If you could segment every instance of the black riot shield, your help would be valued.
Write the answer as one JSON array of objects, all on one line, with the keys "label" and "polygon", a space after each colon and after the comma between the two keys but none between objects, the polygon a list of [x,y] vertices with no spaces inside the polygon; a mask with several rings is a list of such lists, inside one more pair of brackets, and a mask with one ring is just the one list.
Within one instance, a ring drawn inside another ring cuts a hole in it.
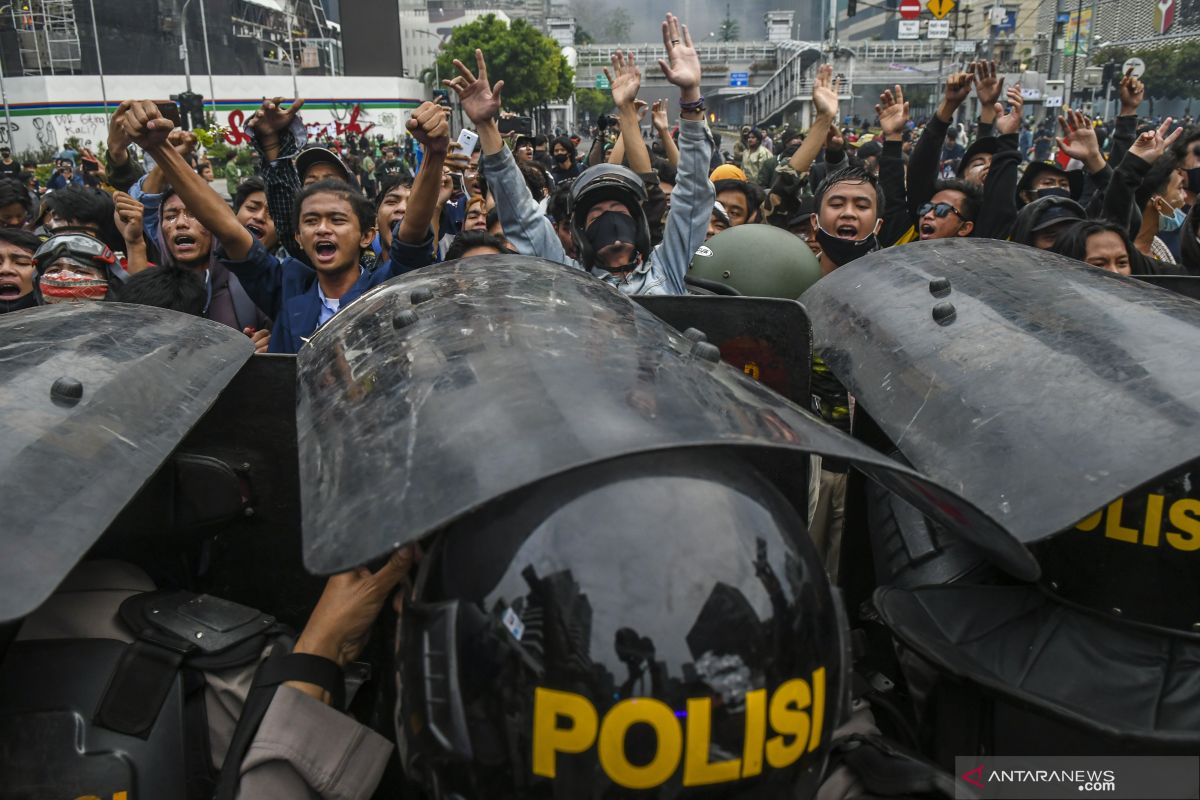
[{"label": "black riot shield", "polygon": [[810,376],[812,360],[811,327],[804,309],[798,302],[787,299],[685,295],[681,296],[639,296],[632,299],[680,332],[696,329],[720,349],[722,360],[762,383],[798,405],[808,407],[810,400]]},{"label": "black riot shield", "polygon": [[1186,298],[1055,255],[1000,241],[955,239],[916,243],[872,254],[835,271],[807,291],[802,298],[813,322],[815,349],[868,414],[917,470],[969,499],[1023,542],[1034,542],[1068,528],[1124,492],[1174,470],[1197,456],[1200,440],[1200,379],[1190,344],[1200,331],[1200,305]]},{"label": "black riot shield", "polygon": [[0,392],[5,412],[0,418],[0,483],[9,495],[2,532],[4,557],[0,559],[0,622],[20,618],[40,604],[154,474],[254,352],[249,339],[237,331],[208,320],[156,308],[105,302],[54,305],[0,317]]},{"label": "black riot shield", "polygon": [[955,495],[836,431],[726,364],[713,344],[689,340],[637,305],[586,274],[543,261],[517,256],[486,256],[411,273],[370,292],[323,327],[298,356],[297,422],[306,567],[322,575],[363,563],[436,530],[484,504],[550,476],[624,455],[689,447],[735,447],[747,457],[816,453],[845,459],[937,519],[966,530],[1018,574],[1033,575],[1037,567],[1027,550]]},{"label": "black riot shield", "polygon": [[1136,279],[1188,297],[1194,300],[1200,301],[1200,276],[1188,275],[1133,275]]}]

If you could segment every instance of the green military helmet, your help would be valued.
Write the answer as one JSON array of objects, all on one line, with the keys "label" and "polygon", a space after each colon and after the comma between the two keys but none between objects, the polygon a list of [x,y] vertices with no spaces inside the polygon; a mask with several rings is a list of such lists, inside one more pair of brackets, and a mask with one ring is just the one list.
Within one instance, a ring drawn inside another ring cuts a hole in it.
[{"label": "green military helmet", "polygon": [[796,236],[782,229],[767,224],[747,224],[729,228],[710,239],[696,251],[690,264],[689,277],[726,285],[746,296],[796,299],[822,276],[818,261],[804,242]]}]

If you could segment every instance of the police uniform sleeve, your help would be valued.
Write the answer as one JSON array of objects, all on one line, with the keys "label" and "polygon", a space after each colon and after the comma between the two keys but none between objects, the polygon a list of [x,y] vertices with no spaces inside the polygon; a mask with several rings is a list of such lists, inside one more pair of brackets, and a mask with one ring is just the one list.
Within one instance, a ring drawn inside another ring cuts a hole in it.
[{"label": "police uniform sleeve", "polygon": [[668,294],[686,295],[685,277],[694,252],[704,243],[715,200],[715,191],[707,171],[709,148],[703,121],[682,119],[680,123],[680,156],[676,185],[671,197],[671,204],[664,230],[663,241],[652,253],[652,270],[662,278]]},{"label": "police uniform sleeve", "polygon": [[392,749],[391,743],[384,737],[312,697],[288,686],[281,686],[275,695],[241,766],[241,778],[237,797],[241,800],[279,800],[299,798],[327,798],[331,800],[353,800],[370,798],[379,783]]}]

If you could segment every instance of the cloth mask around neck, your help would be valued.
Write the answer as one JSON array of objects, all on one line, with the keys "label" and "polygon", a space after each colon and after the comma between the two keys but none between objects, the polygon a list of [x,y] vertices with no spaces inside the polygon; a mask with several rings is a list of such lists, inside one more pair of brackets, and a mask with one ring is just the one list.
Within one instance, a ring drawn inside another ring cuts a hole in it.
[{"label": "cloth mask around neck", "polygon": [[823,253],[828,256],[833,263],[840,267],[877,249],[878,245],[877,237],[874,231],[866,237],[857,240],[845,239],[832,235],[818,225],[816,234]]},{"label": "cloth mask around neck", "polygon": [[[597,256],[602,249],[619,242],[636,246],[637,226],[633,218],[627,214],[610,210],[601,214],[586,228],[585,235]],[[610,267],[597,263],[601,268],[613,271],[620,271],[637,265],[637,255],[634,261],[626,265]]]}]

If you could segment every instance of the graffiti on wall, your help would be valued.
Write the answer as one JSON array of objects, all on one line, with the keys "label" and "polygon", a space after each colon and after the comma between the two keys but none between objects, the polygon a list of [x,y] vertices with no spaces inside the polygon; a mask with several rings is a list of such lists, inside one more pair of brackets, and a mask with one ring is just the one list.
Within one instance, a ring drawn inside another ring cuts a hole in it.
[{"label": "graffiti on wall", "polygon": [[[369,113],[360,103],[342,102],[334,102],[329,110],[332,119],[326,123],[318,120],[306,122],[306,128],[310,142],[330,137],[341,137],[352,134],[356,136],[364,135],[376,128],[376,124],[369,119]],[[239,108],[228,113],[226,124],[228,131],[225,135],[226,142],[235,146],[249,143],[249,139],[242,130],[250,115]],[[396,116],[391,114],[384,114],[394,127]]]}]

